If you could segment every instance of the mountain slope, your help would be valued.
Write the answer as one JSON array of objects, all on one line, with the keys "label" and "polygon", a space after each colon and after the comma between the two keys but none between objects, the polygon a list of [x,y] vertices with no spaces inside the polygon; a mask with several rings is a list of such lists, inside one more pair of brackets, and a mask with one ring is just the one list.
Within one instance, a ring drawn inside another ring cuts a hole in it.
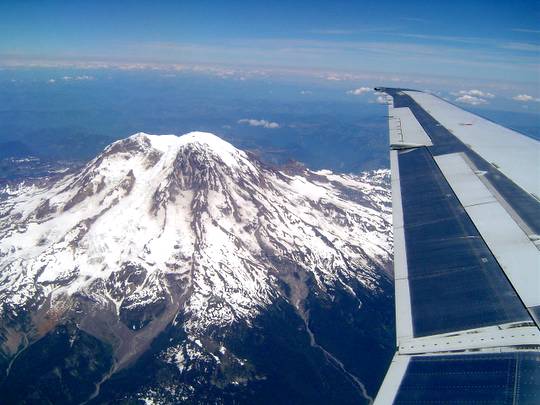
[{"label": "mountain slope", "polygon": [[[52,184],[43,183],[4,190],[0,208],[0,345],[7,370],[3,389],[9,385],[11,369],[22,363],[27,346],[60,330],[76,341],[94,338],[111,348],[110,369],[93,383],[95,400],[105,400],[108,383],[128,398],[142,398],[141,386],[153,386],[154,397],[169,401],[183,398],[194,402],[224,400],[229,389],[239,398],[262,381],[271,379],[270,365],[260,361],[258,350],[250,354],[248,346],[237,345],[241,335],[248,341],[259,328],[263,340],[273,336],[267,322],[285,330],[284,323],[298,324],[289,332],[308,362],[322,363],[312,369],[326,371],[339,380],[330,390],[342,385],[349,386],[350,396],[370,399],[363,382],[319,342],[319,337],[340,350],[329,326],[313,331],[338,316],[357,338],[369,324],[355,324],[365,314],[377,319],[381,346],[389,345],[386,308],[377,312],[377,305],[390,306],[389,281],[385,271],[389,266],[391,248],[390,197],[386,170],[355,176],[338,176],[329,172],[281,171],[268,167],[210,133],[192,133],[179,137],[171,135],[156,136],[140,133],[112,144],[80,171]],[[122,378],[150,362],[155,367],[175,370],[165,384],[173,384],[175,393],[154,381],[139,381],[138,387],[125,388]],[[283,351],[285,342],[276,337],[275,351]],[[202,376],[218,372],[209,386]],[[246,358],[237,354],[247,349]]]}]

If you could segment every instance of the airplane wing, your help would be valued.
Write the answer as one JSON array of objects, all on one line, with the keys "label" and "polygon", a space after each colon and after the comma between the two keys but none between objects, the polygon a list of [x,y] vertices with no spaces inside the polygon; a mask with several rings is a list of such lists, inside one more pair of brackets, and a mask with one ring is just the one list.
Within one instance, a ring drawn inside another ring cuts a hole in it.
[{"label": "airplane wing", "polygon": [[457,403],[540,404],[540,142],[466,111],[434,95],[412,90],[388,88],[376,88],[388,96],[393,205],[395,294],[397,350],[374,404],[452,404]]}]

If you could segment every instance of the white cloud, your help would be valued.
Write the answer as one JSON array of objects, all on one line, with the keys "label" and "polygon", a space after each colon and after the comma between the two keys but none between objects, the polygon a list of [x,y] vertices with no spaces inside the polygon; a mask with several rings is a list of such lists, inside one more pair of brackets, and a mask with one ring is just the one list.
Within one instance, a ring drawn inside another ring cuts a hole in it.
[{"label": "white cloud", "polygon": [[312,91],[308,90],[301,90],[300,93],[302,95],[308,95],[312,94]]},{"label": "white cloud", "polygon": [[531,101],[540,102],[540,98],[535,98],[532,96],[525,94],[519,94],[513,97],[512,98],[512,99],[520,102],[527,102]]},{"label": "white cloud", "polygon": [[472,96],[478,98],[490,98],[490,99],[495,97],[495,95],[491,93],[482,91],[477,89],[472,89],[470,90],[460,90],[459,92],[455,93],[451,93],[452,95],[461,97],[462,96]]},{"label": "white cloud", "polygon": [[456,102],[458,102],[472,105],[476,105],[487,104],[487,100],[483,99],[482,98],[466,94],[455,99]]},{"label": "white cloud", "polygon": [[251,119],[241,119],[237,122],[240,124],[243,124],[256,127],[262,127],[266,128],[271,129],[279,128],[280,126],[277,122],[273,122],[262,119],[263,120]]},{"label": "white cloud", "polygon": [[356,95],[361,95],[363,94],[372,92],[372,88],[368,87],[359,87],[359,88],[352,90],[347,91],[347,94]]},{"label": "white cloud", "polygon": [[49,79],[47,82],[51,84],[55,83],[57,81],[54,79]]},{"label": "white cloud", "polygon": [[388,104],[388,101],[386,97],[382,95],[380,95],[376,98],[375,102],[379,104]]}]

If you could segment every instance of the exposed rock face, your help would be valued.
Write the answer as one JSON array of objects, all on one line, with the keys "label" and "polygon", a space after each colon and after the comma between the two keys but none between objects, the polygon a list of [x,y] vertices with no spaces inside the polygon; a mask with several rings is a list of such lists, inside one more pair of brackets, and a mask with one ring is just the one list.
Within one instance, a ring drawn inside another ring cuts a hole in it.
[{"label": "exposed rock face", "polygon": [[[124,398],[226,402],[226,394],[248,402],[250,390],[268,380],[271,373],[252,359],[240,357],[239,335],[251,340],[255,329],[285,312],[308,347],[344,380],[337,384],[348,384],[353,397],[368,399],[373,392],[319,341],[313,327],[313,311],[320,311],[321,320],[342,303],[339,312],[345,318],[364,312],[376,317],[377,308],[364,309],[369,302],[389,305],[389,279],[386,273],[391,259],[391,214],[388,171],[376,171],[355,177],[303,170],[289,173],[270,168],[210,133],[191,133],[181,137],[139,134],[114,143],[79,172],[47,186],[22,186],[16,190],[6,189],[0,207],[0,345],[7,371],[4,388],[10,378],[10,370],[27,346],[59,330],[85,336],[82,342],[95,339],[111,348],[111,366],[96,385],[95,402],[113,394],[106,389],[110,375],[126,375],[145,364],[173,365],[177,373],[164,382],[142,380],[139,387],[116,389]],[[393,333],[387,329],[374,344],[384,348]],[[385,308],[378,322],[388,322]],[[357,319],[342,321],[356,327]],[[211,379],[202,383],[203,374]]]}]

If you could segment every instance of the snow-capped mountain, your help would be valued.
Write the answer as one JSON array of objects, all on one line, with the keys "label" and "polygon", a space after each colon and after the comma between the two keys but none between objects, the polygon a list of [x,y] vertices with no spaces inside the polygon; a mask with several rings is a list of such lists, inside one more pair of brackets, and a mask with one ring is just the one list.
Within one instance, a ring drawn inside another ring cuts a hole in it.
[{"label": "snow-capped mountain", "polygon": [[[53,183],[44,182],[5,188],[0,203],[0,349],[6,362],[6,385],[22,356],[35,345],[63,332],[75,342],[83,334],[110,349],[110,363],[90,383],[86,397],[97,400],[105,394],[99,388],[113,376],[133,368],[145,353],[153,352],[153,358],[174,367],[179,375],[223,368],[223,363],[236,370],[213,386],[249,386],[250,381],[265,380],[265,372],[224,344],[237,328],[255,328],[260,317],[277,306],[286,304],[299,321],[310,346],[324,355],[325,361],[366,399],[370,397],[362,381],[345,367],[342,361],[319,343],[311,320],[312,300],[331,303],[344,294],[361,312],[366,298],[388,295],[388,270],[392,247],[389,172],[381,170],[356,176],[302,169],[276,170],[210,133],[194,132],[182,136],[137,134],[112,144],[78,172]],[[146,390],[133,389],[125,398],[183,400],[198,399],[196,376],[190,380],[150,384]],[[177,330],[184,336],[177,342],[177,334],[155,352],[155,342]]]}]

